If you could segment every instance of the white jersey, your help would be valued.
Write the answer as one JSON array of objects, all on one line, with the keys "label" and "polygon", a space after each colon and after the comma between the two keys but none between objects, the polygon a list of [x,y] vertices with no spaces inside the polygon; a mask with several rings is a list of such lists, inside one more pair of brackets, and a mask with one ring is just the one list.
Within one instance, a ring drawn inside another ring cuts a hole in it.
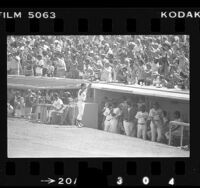
[{"label": "white jersey", "polygon": [[[84,102],[86,99],[86,90],[83,91],[83,92],[80,90],[79,89],[78,96],[78,102]],[[82,93],[81,94],[81,92],[82,92]]]},{"label": "white jersey", "polygon": [[81,88],[78,93],[78,104],[77,102],[78,109],[78,113],[77,120],[80,120],[81,121],[83,117],[85,104],[84,101],[86,100],[86,96],[87,90],[85,90],[82,92]]},{"label": "white jersey", "polygon": [[146,112],[138,111],[135,117],[137,120],[138,118],[138,124],[146,124],[147,118],[148,120],[148,113]]}]

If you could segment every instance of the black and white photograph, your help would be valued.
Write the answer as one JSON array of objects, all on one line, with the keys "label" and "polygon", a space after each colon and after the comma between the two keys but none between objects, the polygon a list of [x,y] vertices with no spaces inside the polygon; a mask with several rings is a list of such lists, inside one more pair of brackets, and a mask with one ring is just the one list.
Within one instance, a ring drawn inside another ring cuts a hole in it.
[{"label": "black and white photograph", "polygon": [[7,158],[117,158],[172,157],[182,158],[190,157],[190,35],[185,35],[7,35]]}]

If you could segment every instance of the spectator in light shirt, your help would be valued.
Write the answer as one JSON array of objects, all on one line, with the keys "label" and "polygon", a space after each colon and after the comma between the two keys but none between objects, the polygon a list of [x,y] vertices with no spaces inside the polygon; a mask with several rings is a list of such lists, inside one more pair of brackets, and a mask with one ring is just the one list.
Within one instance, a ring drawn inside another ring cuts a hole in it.
[{"label": "spectator in light shirt", "polygon": [[42,76],[43,70],[44,62],[41,55],[38,55],[38,59],[36,63],[36,71],[35,69],[36,73],[36,76]]},{"label": "spectator in light shirt", "polygon": [[51,123],[52,115],[53,112],[61,112],[63,110],[64,106],[63,101],[58,97],[58,93],[55,93],[54,96],[55,99],[52,105],[52,107],[53,109],[49,111],[49,115],[48,122]]},{"label": "spectator in light shirt", "polygon": [[56,71],[56,76],[59,77],[65,77],[66,73],[66,65],[64,59],[61,54],[58,54],[56,68],[57,68]]},{"label": "spectator in light shirt", "polygon": [[108,60],[106,59],[104,59],[104,70],[102,71],[101,80],[109,82],[113,81],[112,80],[112,67],[110,65]]}]

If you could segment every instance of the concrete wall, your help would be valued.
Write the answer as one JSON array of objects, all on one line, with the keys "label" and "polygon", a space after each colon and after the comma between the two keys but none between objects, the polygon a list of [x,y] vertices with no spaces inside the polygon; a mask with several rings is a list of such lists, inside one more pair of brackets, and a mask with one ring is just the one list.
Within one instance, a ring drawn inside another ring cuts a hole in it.
[{"label": "concrete wall", "polygon": [[[151,107],[151,103],[157,101],[160,105],[162,109],[168,112],[171,118],[173,118],[173,112],[177,110],[181,112],[182,119],[186,122],[189,122],[190,115],[189,102],[177,100],[163,98],[153,97],[147,97],[143,99],[145,99],[147,104]],[[101,105],[101,101],[106,97],[115,99],[119,99],[123,97],[123,96],[127,97],[131,97],[133,100],[133,101],[137,102],[137,101],[140,96],[132,94],[127,94],[118,92],[106,91],[107,90],[94,89],[94,102],[99,104],[99,109]]]},{"label": "concrete wall", "polygon": [[86,127],[98,129],[98,104],[96,103],[85,103],[85,105],[83,117],[83,123]]}]

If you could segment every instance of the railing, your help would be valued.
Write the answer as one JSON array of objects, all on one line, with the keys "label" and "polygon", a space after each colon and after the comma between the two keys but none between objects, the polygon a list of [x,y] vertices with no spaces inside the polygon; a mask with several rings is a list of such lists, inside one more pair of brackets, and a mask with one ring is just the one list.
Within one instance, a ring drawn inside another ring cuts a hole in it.
[{"label": "railing", "polygon": [[[36,115],[35,119],[40,121],[42,123],[48,123],[48,113],[51,108],[52,108],[52,104],[39,104],[37,105],[36,106],[36,110],[35,115]],[[55,115],[59,115],[63,118],[66,118],[67,112],[68,114],[70,109],[71,111],[70,112],[71,116],[69,120],[72,124],[74,124],[75,118],[77,115],[77,107],[76,103],[71,103],[73,104],[65,105],[64,106],[64,107],[62,111],[54,112]],[[69,110],[65,111],[67,110],[64,110],[68,108]],[[64,121],[65,119],[60,120],[62,121],[62,120]],[[39,106],[39,110],[38,108]]]},{"label": "railing", "polygon": [[174,126],[172,125],[179,126],[181,127],[180,132],[181,132],[180,141],[180,145],[182,148],[183,144],[183,137],[184,127],[190,127],[190,124],[188,123],[174,121],[170,121],[169,126],[169,138],[168,145],[171,145],[172,135],[172,126]]}]

